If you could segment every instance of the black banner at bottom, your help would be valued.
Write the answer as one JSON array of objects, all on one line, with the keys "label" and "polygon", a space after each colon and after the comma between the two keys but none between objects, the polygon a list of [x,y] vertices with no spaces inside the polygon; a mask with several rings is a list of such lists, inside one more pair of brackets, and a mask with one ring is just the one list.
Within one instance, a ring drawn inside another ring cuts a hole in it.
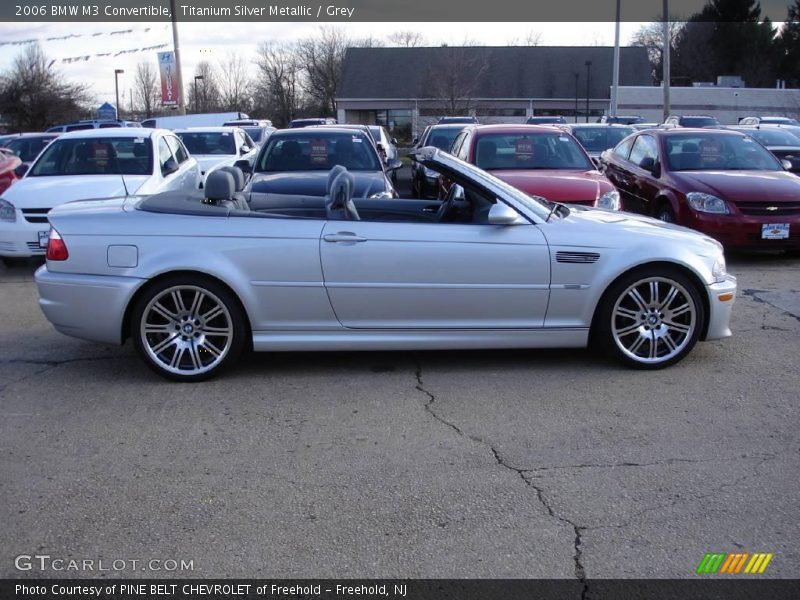
[{"label": "black banner at bottom", "polygon": [[190,580],[34,579],[0,580],[0,599],[5,600],[200,600],[297,600],[629,600],[796,600],[800,598],[800,580],[712,579],[698,579],[684,580],[438,580],[434,579],[420,580],[265,580]]}]

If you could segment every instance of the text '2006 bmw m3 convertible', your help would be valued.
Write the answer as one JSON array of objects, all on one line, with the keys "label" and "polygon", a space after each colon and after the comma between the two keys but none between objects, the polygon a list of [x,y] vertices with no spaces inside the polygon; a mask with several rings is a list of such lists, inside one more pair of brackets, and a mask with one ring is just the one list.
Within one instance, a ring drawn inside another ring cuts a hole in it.
[{"label": "text '2006 bmw m3 convertible'", "polygon": [[593,341],[638,368],[660,368],[684,358],[698,341],[730,336],[729,321],[737,280],[726,274],[722,245],[699,233],[646,217],[583,207],[570,207],[531,197],[472,165],[434,148],[417,149],[415,159],[454,181],[445,200],[352,198],[353,177],[341,166],[330,170],[326,197],[268,194],[249,199],[236,191],[236,171],[216,174],[202,191],[73,203],[56,208],[49,216],[52,227],[46,262],[36,273],[42,310],[59,331],[80,338],[118,344],[130,337],[147,365],[166,377],[184,381],[203,380],[235,362],[246,346],[259,351],[582,347]]}]

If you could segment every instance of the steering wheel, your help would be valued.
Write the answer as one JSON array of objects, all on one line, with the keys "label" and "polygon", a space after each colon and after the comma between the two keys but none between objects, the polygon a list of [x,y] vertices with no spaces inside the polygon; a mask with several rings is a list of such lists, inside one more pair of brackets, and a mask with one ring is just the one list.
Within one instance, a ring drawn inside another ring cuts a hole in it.
[{"label": "steering wheel", "polygon": [[459,196],[460,196],[463,201],[464,193],[463,187],[457,184],[453,183],[449,189],[446,198],[442,201],[436,214],[436,220],[439,222],[447,222],[447,219],[450,218]]}]

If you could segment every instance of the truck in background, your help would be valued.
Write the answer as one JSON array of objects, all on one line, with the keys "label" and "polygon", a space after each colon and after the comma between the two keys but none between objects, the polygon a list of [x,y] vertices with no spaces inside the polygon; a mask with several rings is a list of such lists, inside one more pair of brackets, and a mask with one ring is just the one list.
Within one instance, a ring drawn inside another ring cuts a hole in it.
[{"label": "truck in background", "polygon": [[180,129],[192,127],[217,127],[221,126],[228,121],[242,119],[248,119],[249,117],[246,113],[238,112],[222,112],[218,113],[207,113],[167,116],[157,117],[141,121],[142,126],[147,128]]}]

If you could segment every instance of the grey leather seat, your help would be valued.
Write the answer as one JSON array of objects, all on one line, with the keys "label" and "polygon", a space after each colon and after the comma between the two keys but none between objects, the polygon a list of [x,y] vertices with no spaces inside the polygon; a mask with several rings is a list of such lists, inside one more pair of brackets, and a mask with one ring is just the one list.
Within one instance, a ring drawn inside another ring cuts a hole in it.
[{"label": "grey leather seat", "polygon": [[242,170],[234,166],[227,166],[218,170],[230,173],[234,180],[234,193],[232,199],[235,203],[237,208],[241,210],[249,210],[249,204],[246,196],[243,192],[245,185],[245,178]]}]

